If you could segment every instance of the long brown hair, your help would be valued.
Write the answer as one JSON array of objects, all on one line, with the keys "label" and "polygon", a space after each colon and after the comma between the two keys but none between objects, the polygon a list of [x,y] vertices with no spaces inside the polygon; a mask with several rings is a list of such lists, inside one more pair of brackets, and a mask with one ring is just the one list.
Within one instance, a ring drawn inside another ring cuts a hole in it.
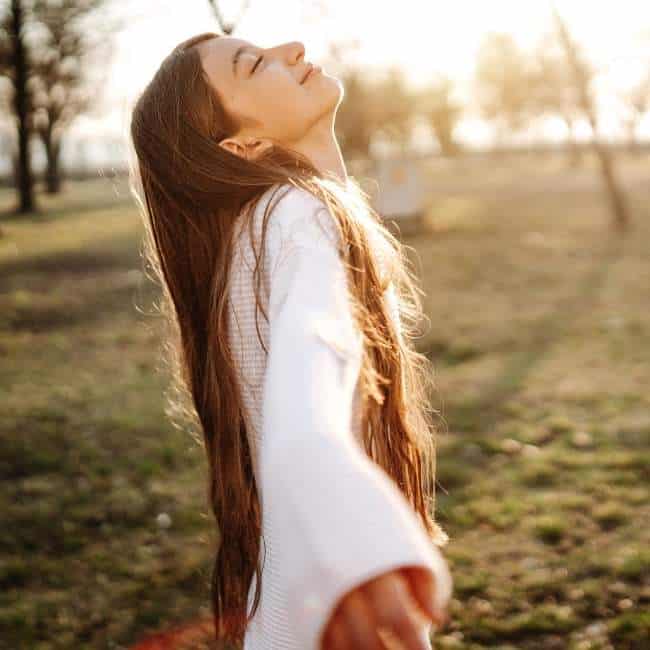
[{"label": "long brown hair", "polygon": [[[171,370],[168,413],[196,423],[208,459],[208,497],[220,532],[211,580],[216,638],[241,642],[247,625],[258,607],[262,573],[257,559],[261,541],[261,514],[236,372],[228,342],[228,283],[235,223],[239,215],[251,215],[258,198],[274,185],[291,185],[309,191],[325,203],[338,228],[343,244],[339,250],[347,269],[354,314],[364,339],[361,381],[363,400],[362,426],[366,453],[391,477],[419,515],[434,543],[442,547],[449,538],[433,518],[435,502],[435,430],[431,400],[434,374],[429,360],[412,346],[422,317],[421,295],[404,248],[385,226],[354,179],[343,182],[318,170],[302,155],[278,143],[256,160],[245,160],[217,144],[240,129],[237,118],[226,113],[217,90],[208,82],[196,44],[219,35],[208,31],[180,43],[165,59],[135,103],[129,129],[137,161],[131,160],[131,187],[145,225],[144,255],[162,289],[159,307],[168,328],[162,344]],[[392,280],[398,299],[400,327],[394,326],[382,294]],[[253,575],[258,579],[252,612],[247,614],[247,595]],[[378,260],[377,241],[388,251],[383,268]],[[256,307],[264,309],[256,290]]]}]

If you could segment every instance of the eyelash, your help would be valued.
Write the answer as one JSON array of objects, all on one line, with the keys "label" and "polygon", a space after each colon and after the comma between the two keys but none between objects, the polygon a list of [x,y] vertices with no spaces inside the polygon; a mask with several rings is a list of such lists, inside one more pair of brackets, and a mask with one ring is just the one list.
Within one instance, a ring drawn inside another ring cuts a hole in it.
[{"label": "eyelash", "polygon": [[255,70],[260,62],[264,59],[263,55],[262,54],[257,60],[253,67],[251,71],[251,76],[255,71]]}]

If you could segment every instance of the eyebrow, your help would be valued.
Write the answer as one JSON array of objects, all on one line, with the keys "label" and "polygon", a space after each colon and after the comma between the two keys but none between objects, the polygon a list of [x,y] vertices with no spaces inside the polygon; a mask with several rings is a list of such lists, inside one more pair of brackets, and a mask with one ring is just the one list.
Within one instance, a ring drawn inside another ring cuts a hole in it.
[{"label": "eyebrow", "polygon": [[239,57],[244,51],[249,49],[254,50],[255,49],[248,45],[242,45],[237,48],[232,59],[232,70],[233,76],[236,76],[236,68]]}]

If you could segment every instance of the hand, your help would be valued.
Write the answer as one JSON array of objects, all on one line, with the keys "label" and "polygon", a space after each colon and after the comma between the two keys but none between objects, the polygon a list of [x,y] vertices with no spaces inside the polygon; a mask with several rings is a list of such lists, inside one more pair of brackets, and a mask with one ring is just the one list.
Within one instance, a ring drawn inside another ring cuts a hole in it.
[{"label": "hand", "polygon": [[388,646],[385,641],[386,636],[397,639],[404,650],[431,650],[427,630],[432,621],[438,629],[446,623],[448,616],[446,612],[434,609],[435,580],[430,571],[421,567],[407,567],[385,573],[364,583],[347,593],[337,605],[324,631],[321,650],[384,650],[395,645]]}]

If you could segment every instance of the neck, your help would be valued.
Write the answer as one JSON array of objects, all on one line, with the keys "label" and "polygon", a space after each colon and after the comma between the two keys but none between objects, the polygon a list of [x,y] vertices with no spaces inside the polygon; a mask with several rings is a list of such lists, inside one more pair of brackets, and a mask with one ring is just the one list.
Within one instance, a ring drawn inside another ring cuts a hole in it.
[{"label": "neck", "polygon": [[332,175],[345,184],[348,178],[344,160],[334,132],[332,116],[328,115],[326,119],[321,120],[312,127],[303,139],[293,145],[295,149],[307,157],[317,169],[326,175]]}]

